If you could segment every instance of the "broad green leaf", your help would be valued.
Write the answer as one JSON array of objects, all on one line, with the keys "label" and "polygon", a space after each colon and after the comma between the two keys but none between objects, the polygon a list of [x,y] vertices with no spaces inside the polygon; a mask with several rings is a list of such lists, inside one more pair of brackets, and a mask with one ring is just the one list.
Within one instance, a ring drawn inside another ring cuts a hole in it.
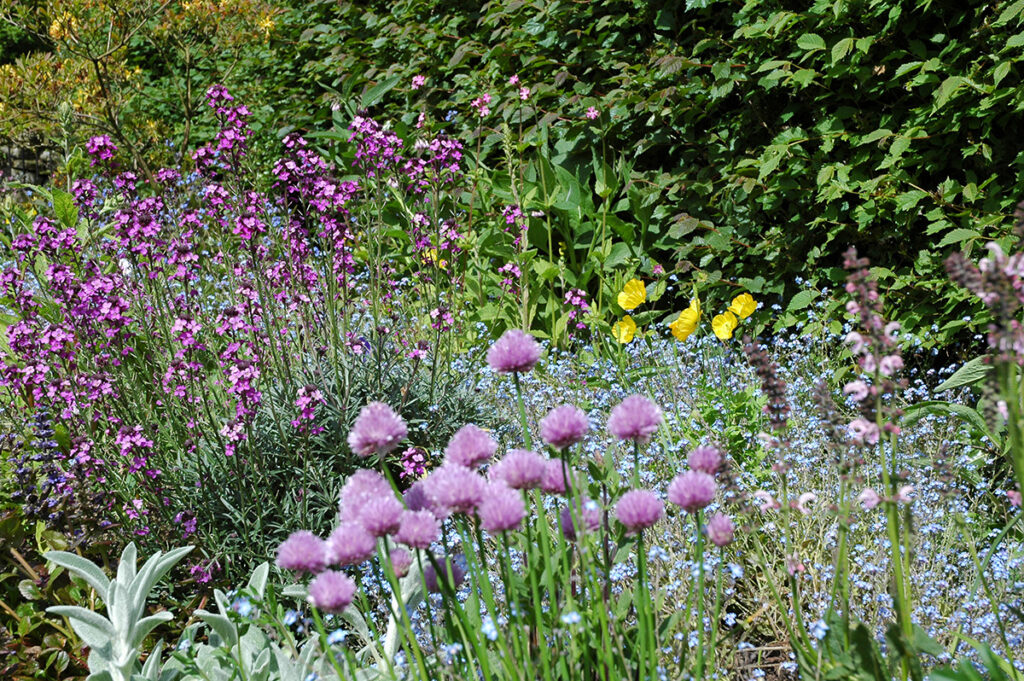
[{"label": "broad green leaf", "polygon": [[361,100],[361,107],[368,108],[378,103],[386,93],[395,87],[401,78],[401,75],[394,75],[367,89],[363,94]]},{"label": "broad green leaf", "polygon": [[797,40],[797,46],[803,50],[809,52],[826,49],[825,41],[818,35],[813,33],[807,33],[800,36]]},{"label": "broad green leaf", "polygon": [[934,107],[936,110],[942,108],[959,88],[963,85],[966,79],[960,76],[950,76],[945,79],[936,90],[934,96],[935,100]]},{"label": "broad green leaf", "polygon": [[947,379],[935,388],[935,392],[938,393],[968,385],[972,385],[985,379],[988,375],[992,368],[990,364],[985,363],[985,357],[977,357],[967,362],[955,372]]},{"label": "broad green leaf", "polygon": [[65,228],[74,229],[78,221],[78,211],[74,203],[74,197],[67,192],[60,189],[53,189],[52,196],[54,214]]},{"label": "broad green leaf", "polygon": [[805,290],[798,292],[790,301],[787,307],[787,312],[792,312],[803,309],[809,306],[819,295],[817,291],[810,289],[805,289]]},{"label": "broad green leaf", "polygon": [[946,234],[940,242],[936,246],[936,248],[943,248],[949,245],[960,243],[967,240],[981,237],[982,235],[975,230],[964,228],[955,228]]},{"label": "broad green leaf", "polygon": [[834,44],[831,51],[831,59],[833,64],[834,64],[842,60],[854,47],[855,43],[855,38],[849,37],[841,40]]}]

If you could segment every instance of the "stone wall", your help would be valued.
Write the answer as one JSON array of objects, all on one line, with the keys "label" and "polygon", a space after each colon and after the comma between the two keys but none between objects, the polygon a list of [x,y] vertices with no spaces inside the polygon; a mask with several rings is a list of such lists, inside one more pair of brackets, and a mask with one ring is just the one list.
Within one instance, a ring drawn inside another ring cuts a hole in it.
[{"label": "stone wall", "polygon": [[44,147],[40,144],[33,144],[31,140],[27,141],[17,141],[0,138],[0,176],[5,181],[10,181],[41,185],[46,183],[52,174],[56,166],[56,155],[54,150]]}]

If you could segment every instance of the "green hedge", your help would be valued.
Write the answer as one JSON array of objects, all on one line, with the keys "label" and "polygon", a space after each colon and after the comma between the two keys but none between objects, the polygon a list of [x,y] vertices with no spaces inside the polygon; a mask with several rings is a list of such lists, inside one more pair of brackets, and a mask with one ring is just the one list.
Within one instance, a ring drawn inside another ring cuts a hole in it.
[{"label": "green hedge", "polygon": [[[653,212],[645,246],[654,260],[736,280],[759,295],[776,294],[792,314],[812,303],[819,288],[837,285],[841,252],[853,243],[876,264],[899,317],[920,330],[950,318],[935,339],[952,339],[972,308],[946,280],[941,263],[950,249],[974,247],[992,238],[1007,242],[1013,206],[1024,196],[1024,159],[1016,137],[1024,129],[1022,72],[1024,2],[973,3],[887,2],[735,2],[520,2],[463,3],[409,0],[392,3],[298,4],[291,17],[303,60],[300,79],[306,93],[324,83],[357,99],[375,83],[389,89],[371,108],[372,116],[411,120],[425,102],[439,116],[450,110],[459,113],[450,126],[470,138],[476,129],[467,104],[485,90],[501,95],[493,110],[515,128],[520,109],[506,78],[515,72],[533,91],[525,135],[536,140],[534,124],[551,125],[546,146],[554,161],[594,180],[588,167],[596,139],[581,122],[583,109],[593,104],[612,116],[603,136],[604,159],[629,172],[629,183],[646,189]],[[412,94],[408,84],[415,73],[428,76],[426,90]],[[638,206],[620,202],[610,208],[628,222]],[[499,137],[492,134],[483,147],[500,156]],[[809,280],[813,288],[797,295],[797,277]]]}]

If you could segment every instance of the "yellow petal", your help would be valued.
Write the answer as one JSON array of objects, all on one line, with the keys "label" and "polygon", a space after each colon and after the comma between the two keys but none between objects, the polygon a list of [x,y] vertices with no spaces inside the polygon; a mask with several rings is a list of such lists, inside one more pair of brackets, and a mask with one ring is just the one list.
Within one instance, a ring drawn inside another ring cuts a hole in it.
[{"label": "yellow petal", "polygon": [[677,319],[668,325],[674,337],[679,341],[683,341],[696,330],[699,320],[699,303],[695,306],[691,300],[691,306],[685,310],[681,312]]},{"label": "yellow petal", "polygon": [[728,310],[742,319],[748,318],[756,309],[757,304],[749,293],[745,293],[734,298]]},{"label": "yellow petal", "polygon": [[633,340],[637,327],[636,323],[629,315],[625,315],[622,319],[614,324],[612,328],[612,334],[620,344],[627,344]]},{"label": "yellow petal", "polygon": [[620,307],[624,310],[632,310],[641,304],[646,301],[646,290],[644,284],[638,279],[633,278],[624,285],[623,290],[618,294],[617,301]]},{"label": "yellow petal", "polygon": [[713,331],[718,338],[723,341],[732,338],[733,333],[738,323],[736,316],[731,311],[726,311],[725,313],[715,316],[712,321],[712,327]]}]

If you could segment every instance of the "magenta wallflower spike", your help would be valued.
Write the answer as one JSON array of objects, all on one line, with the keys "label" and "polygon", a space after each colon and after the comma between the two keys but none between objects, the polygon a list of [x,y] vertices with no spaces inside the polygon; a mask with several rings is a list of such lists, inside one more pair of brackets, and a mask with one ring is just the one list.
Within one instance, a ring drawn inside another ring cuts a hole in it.
[{"label": "magenta wallflower spike", "polygon": [[399,528],[395,536],[397,541],[412,548],[427,549],[440,538],[440,527],[438,521],[430,511],[426,510],[407,511],[402,514]]},{"label": "magenta wallflower spike", "polygon": [[332,565],[346,566],[359,564],[371,558],[376,550],[376,539],[358,522],[343,522],[333,531],[328,540],[328,562]]},{"label": "magenta wallflower spike", "polygon": [[536,364],[540,356],[540,347],[536,340],[529,334],[519,329],[509,329],[489,349],[487,355],[487,362],[494,371],[501,373],[525,372],[531,370]]},{"label": "magenta wallflower spike", "polygon": [[446,461],[470,468],[475,468],[487,461],[493,456],[497,449],[497,444],[487,431],[473,424],[466,424],[455,433],[445,449]]},{"label": "magenta wallflower spike", "polygon": [[612,410],[608,420],[608,430],[612,435],[621,440],[633,440],[639,442],[648,442],[663,421],[662,410],[647,398],[641,395],[633,395],[626,398]]},{"label": "magenta wallflower spike", "polygon": [[348,443],[354,453],[363,458],[375,454],[384,454],[394,449],[407,434],[407,426],[400,416],[387,405],[381,402],[371,402],[361,410],[348,436]]},{"label": "magenta wallflower spike", "polygon": [[308,531],[302,530],[293,533],[279,546],[276,564],[279,568],[300,572],[317,573],[325,569],[327,562],[327,542]]},{"label": "magenta wallflower spike", "polygon": [[619,499],[615,509],[616,517],[627,529],[631,533],[635,533],[652,526],[664,517],[664,506],[660,499],[651,491],[639,489],[627,492]]},{"label": "magenta wallflower spike", "polygon": [[553,447],[560,450],[582,441],[589,428],[589,421],[585,412],[574,405],[562,405],[550,411],[540,422],[540,433],[543,441]]},{"label": "magenta wallflower spike", "polygon": [[668,491],[668,500],[688,512],[695,512],[707,506],[713,500],[716,489],[714,478],[710,475],[701,471],[691,470],[677,475],[670,484]]},{"label": "magenta wallflower spike", "polygon": [[479,506],[478,511],[481,527],[488,532],[494,533],[512,530],[518,528],[526,514],[524,502],[520,493],[502,483],[489,483],[483,500]]},{"label": "magenta wallflower spike", "polygon": [[488,473],[490,479],[500,481],[514,489],[532,489],[538,487],[544,479],[546,464],[545,459],[539,454],[530,450],[518,449],[512,449],[501,459],[496,462],[489,468]]},{"label": "magenta wallflower spike", "polygon": [[310,604],[326,612],[338,614],[344,611],[353,601],[356,589],[355,582],[344,573],[339,571],[329,570],[320,574],[310,583],[308,591]]}]

